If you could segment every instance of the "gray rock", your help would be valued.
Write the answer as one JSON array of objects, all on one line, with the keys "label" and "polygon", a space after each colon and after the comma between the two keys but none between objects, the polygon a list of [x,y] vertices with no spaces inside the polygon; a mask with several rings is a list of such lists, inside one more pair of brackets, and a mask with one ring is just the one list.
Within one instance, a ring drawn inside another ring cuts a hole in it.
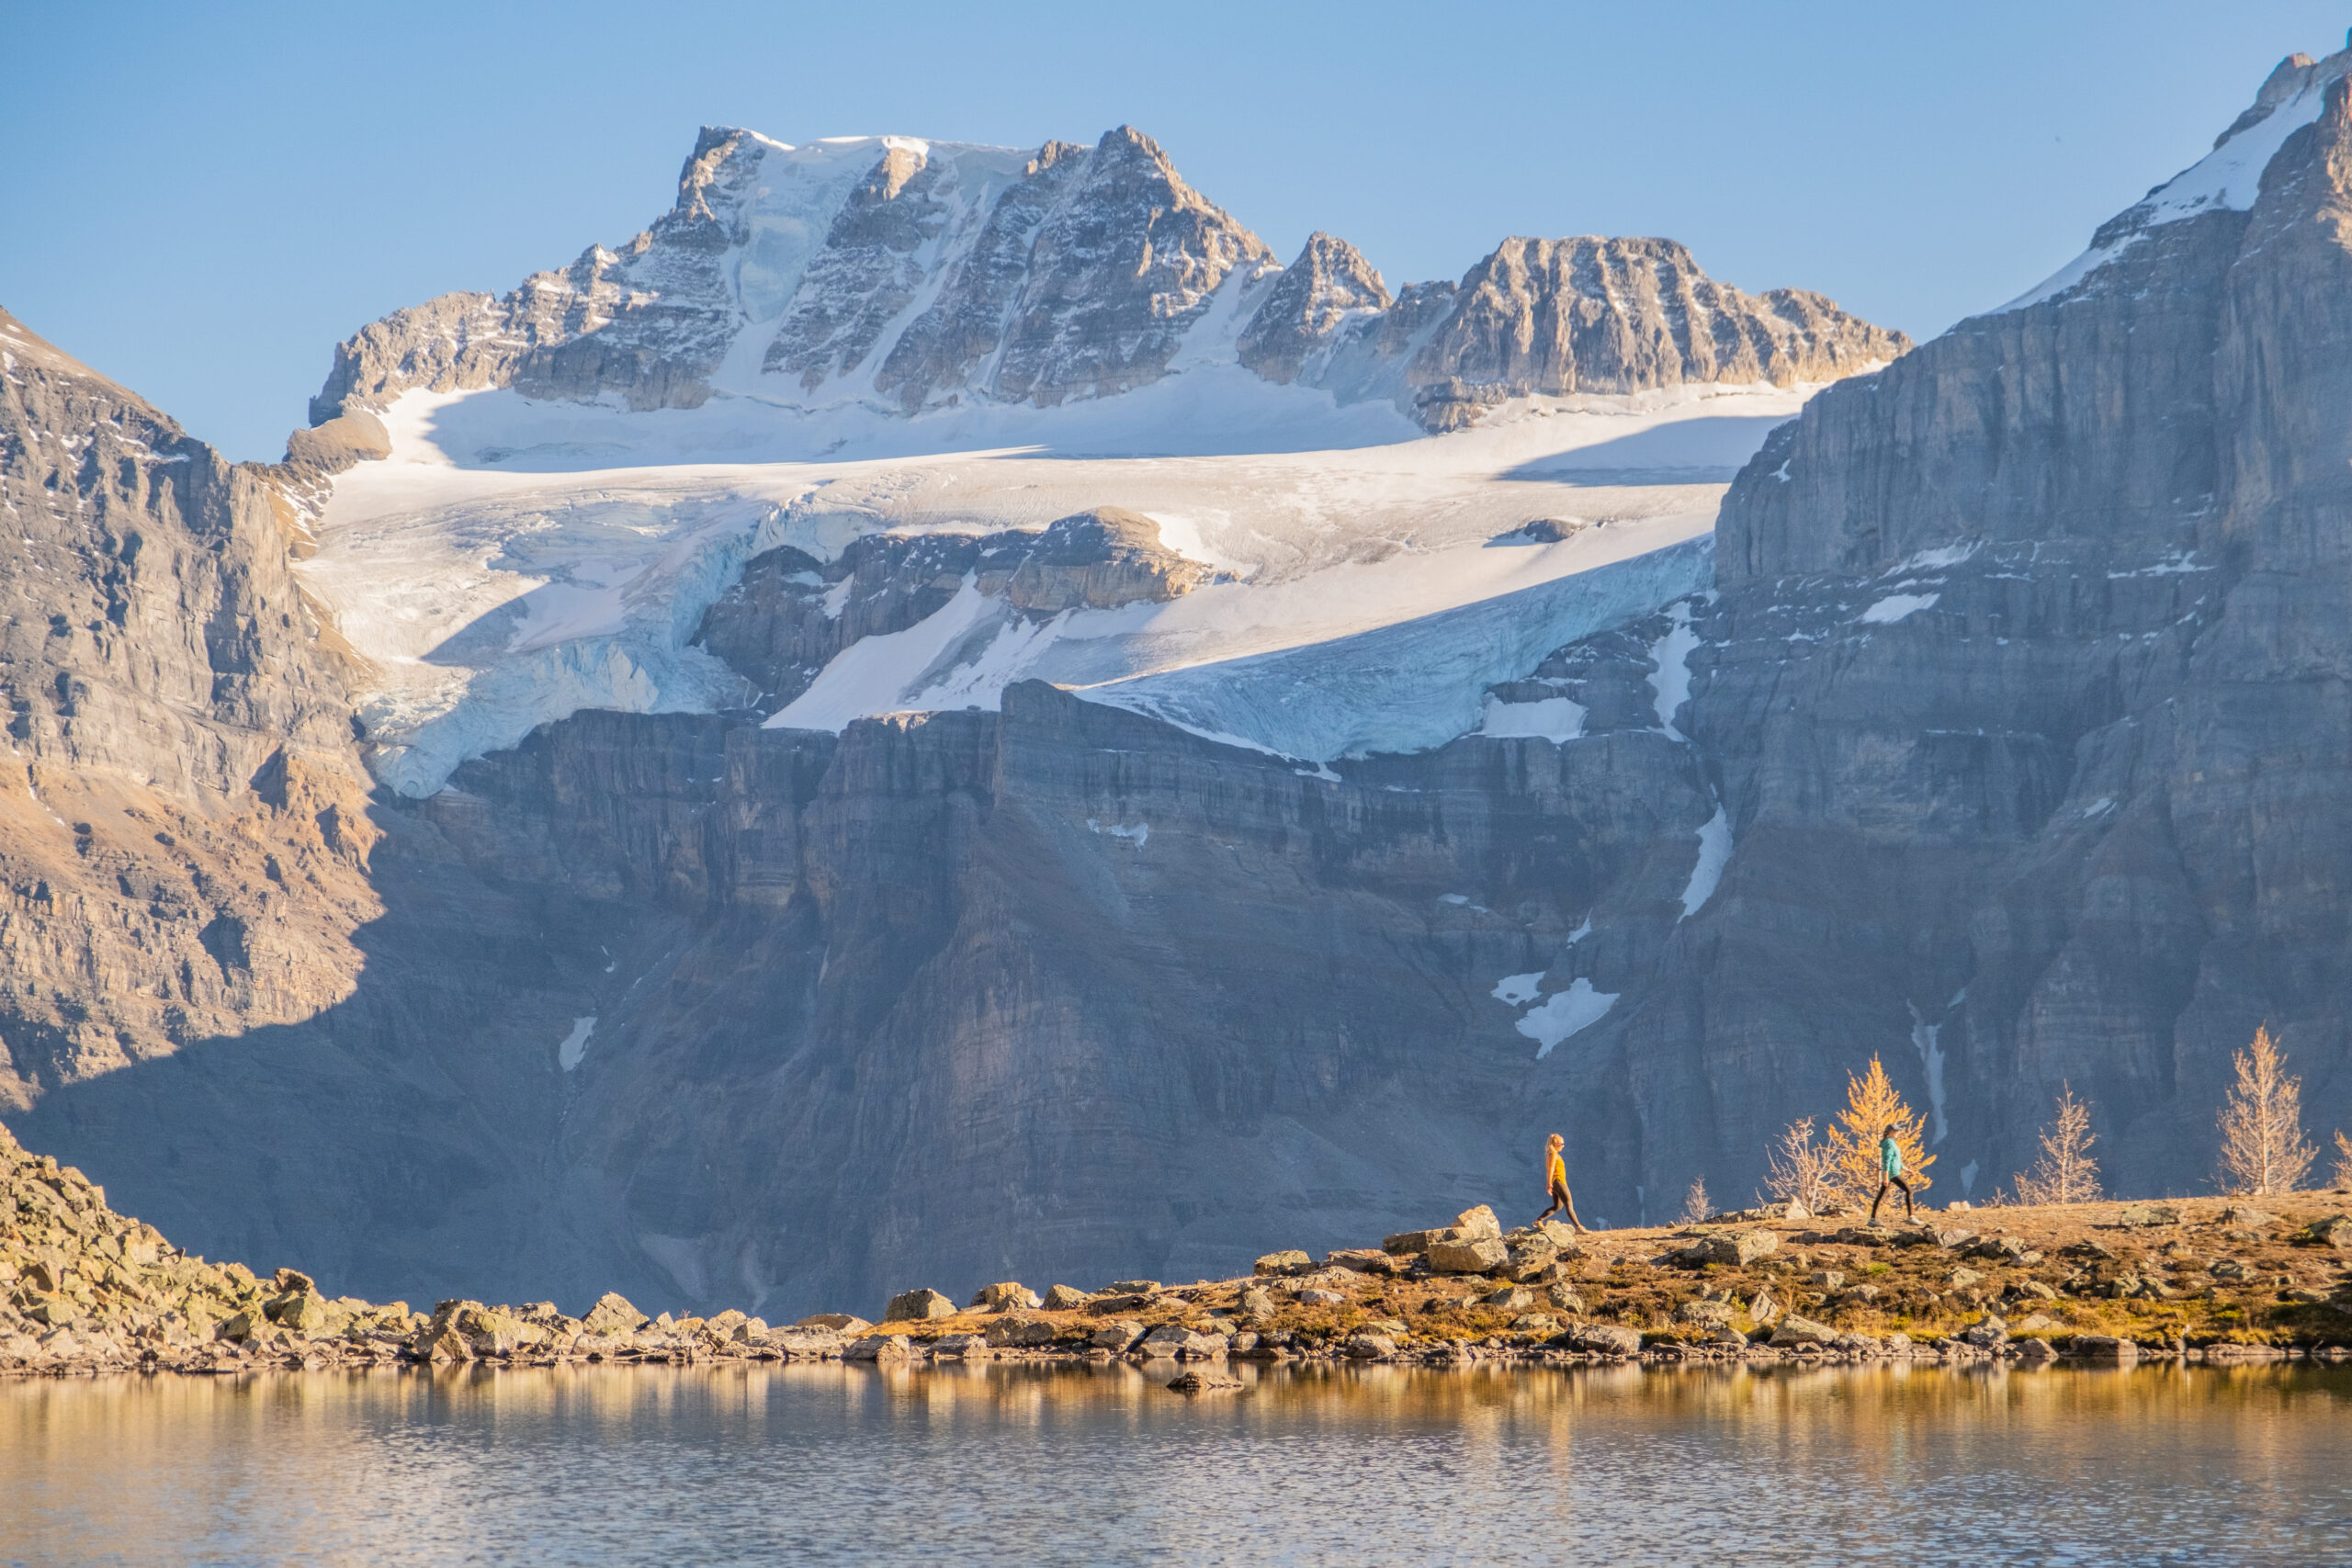
[{"label": "gray rock", "polygon": [[1124,1354],[1144,1337],[1145,1325],[1133,1320],[1118,1320],[1097,1328],[1089,1338],[1090,1345]]},{"label": "gray rock", "polygon": [[1561,1332],[1561,1337],[1569,1348],[1590,1353],[1630,1358],[1641,1350],[1641,1334],[1636,1330],[1620,1325],[1593,1323],[1577,1323],[1566,1325]]},{"label": "gray rock", "polygon": [[1450,1274],[1482,1274],[1491,1272],[1504,1266],[1509,1258],[1509,1249],[1498,1238],[1459,1241],[1442,1241],[1432,1244],[1427,1250],[1428,1265],[1433,1272]]},{"label": "gray rock", "polygon": [[2297,1239],[2307,1244],[2322,1246],[2340,1250],[2352,1249],[2352,1215],[2335,1213],[2310,1222],[2298,1235]]},{"label": "gray rock", "polygon": [[934,1290],[920,1288],[893,1296],[888,1303],[883,1322],[921,1321],[954,1316],[956,1312],[951,1298]]},{"label": "gray rock", "polygon": [[1052,1343],[1061,1333],[1060,1328],[1050,1321],[1026,1318],[1008,1314],[989,1323],[984,1336],[987,1344],[995,1348],[1038,1348]]},{"label": "gray rock", "polygon": [[[1004,1281],[982,1287],[967,1304],[970,1308],[994,1312],[1003,1312],[1038,1307],[1043,1303],[1037,1293],[1016,1281]],[[925,1315],[947,1315],[934,1313]]]},{"label": "gray rock", "polygon": [[1807,1345],[1823,1346],[1835,1344],[1839,1337],[1838,1331],[1826,1325],[1792,1314],[1783,1316],[1774,1327],[1769,1343],[1777,1348],[1792,1348]]}]

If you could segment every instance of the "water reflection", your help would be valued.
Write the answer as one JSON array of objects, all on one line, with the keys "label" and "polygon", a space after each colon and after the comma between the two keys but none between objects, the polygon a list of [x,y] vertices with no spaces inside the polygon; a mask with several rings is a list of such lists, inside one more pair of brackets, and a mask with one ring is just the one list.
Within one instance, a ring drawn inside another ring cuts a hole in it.
[{"label": "water reflection", "polygon": [[2352,1562],[2352,1491],[2344,1478],[2352,1371],[2267,1367],[1954,1371],[1930,1368],[1527,1371],[1240,1368],[1241,1393],[1184,1400],[1136,1368],[1046,1369],[978,1364],[930,1371],[860,1368],[458,1370],[209,1379],[47,1380],[0,1383],[0,1558],[12,1562],[647,1562],[777,1561],[1387,1562],[1812,1561],[2291,1562]]}]

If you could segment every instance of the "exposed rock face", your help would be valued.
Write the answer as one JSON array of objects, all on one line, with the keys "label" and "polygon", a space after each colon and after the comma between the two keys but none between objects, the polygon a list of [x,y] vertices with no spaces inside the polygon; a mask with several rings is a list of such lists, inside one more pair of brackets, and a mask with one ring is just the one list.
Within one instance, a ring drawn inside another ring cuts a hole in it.
[{"label": "exposed rock face", "polygon": [[967,586],[1034,621],[1078,607],[1103,609],[1134,603],[1164,602],[1214,579],[1214,570],[1164,547],[1157,523],[1138,513],[1107,506],[1059,519],[1039,533],[869,535],[855,539],[831,563],[789,547],[763,553],[747,564],[742,577],[706,615],[696,640],[761,687],[760,709],[771,713],[797,696],[835,655],[864,637],[906,630],[938,611]]},{"label": "exposed rock face", "polygon": [[570,267],[534,275],[507,296],[452,293],[384,318],[337,347],[328,382],[311,406],[313,424],[412,388],[445,392],[512,384],[534,396],[584,398],[616,390],[636,409],[697,406],[709,393],[707,379],[736,335],[735,290],[727,265],[731,253],[756,252],[750,211],[771,143],[748,131],[706,127],[681,174],[674,208],[619,253],[592,244]]},{"label": "exposed rock face", "polygon": [[831,225],[825,247],[811,264],[764,356],[763,368],[797,376],[806,390],[864,362],[883,329],[912,301],[925,278],[919,253],[944,230],[955,209],[939,192],[940,172],[921,151],[893,146],[854,191]]},{"label": "exposed rock face", "polygon": [[[1719,521],[1718,601],[1693,608],[1692,697],[1680,720],[1720,792],[1736,849],[1682,952],[1578,1054],[1585,1071],[1633,1077],[1651,1124],[1711,1119],[1726,1155],[1763,1135],[1792,1080],[1882,1050],[1916,1102],[1930,1101],[1945,1190],[1983,1190],[2028,1161],[2030,1134],[2062,1081],[2093,1100],[2116,1187],[2183,1189],[2207,1173],[2229,1055],[2265,1020],[2284,1040],[2322,1127],[2352,1114],[2342,998],[2352,979],[2337,950],[2352,890],[2352,726],[2339,702],[2351,501],[2352,128],[2341,56],[2282,68],[2302,85],[2237,135],[2278,137],[2278,152],[2250,166],[2238,205],[2183,196],[2217,184],[2195,169],[2098,233],[2091,255],[2030,302],[1972,321],[1874,377],[1828,390],[1773,437],[1736,482]],[[1631,990],[1634,981],[1595,963],[1597,987]]]},{"label": "exposed rock face", "polygon": [[1358,251],[1344,241],[1319,231],[1311,235],[1296,261],[1285,269],[1238,341],[1239,362],[1271,381],[1287,383],[1296,378],[1306,357],[1330,342],[1341,325],[1358,311],[1385,311],[1394,301],[1384,280]]},{"label": "exposed rock face", "polygon": [[10,776],[0,788],[0,1105],[20,1107],[41,1089],[166,1052],[195,1038],[303,1015],[346,991],[358,960],[346,934],[374,906],[360,872],[374,833],[358,811],[366,788],[349,743],[344,698],[288,571],[284,526],[295,514],[270,470],[232,466],[137,397],[73,360],[0,311],[0,499],[14,541],[0,559],[0,697],[6,701]]},{"label": "exposed rock face", "polygon": [[1004,150],[890,140],[796,150],[741,130],[707,128],[682,174],[674,209],[619,252],[592,245],[570,268],[535,275],[510,295],[451,294],[384,319],[339,346],[332,376],[311,407],[314,423],[414,388],[452,390],[511,385],[533,398],[585,399],[617,391],[636,409],[699,406],[739,333],[763,340],[761,393],[882,394],[909,410],[976,389],[994,398],[1045,404],[1117,392],[1156,379],[1235,267],[1272,265],[1265,245],[1188,186],[1151,139],[1122,126],[1091,149],[1051,142],[1028,160]]},{"label": "exposed rock face", "polygon": [[1419,417],[1429,429],[1444,430],[1473,423],[1481,407],[1526,394],[1624,393],[1687,383],[1831,381],[1895,357],[1910,346],[1907,337],[1849,316],[1820,294],[1780,288],[1754,297],[1706,277],[1682,245],[1668,240],[1581,238],[1563,240],[1510,239],[1464,276],[1449,319],[1405,371]]},{"label": "exposed rock face", "polygon": [[1028,283],[1008,325],[994,383],[1003,398],[1050,404],[1073,396],[1105,396],[1159,378],[1182,338],[1229,273],[1246,263],[1273,264],[1265,244],[1186,186],[1156,141],[1125,126],[1104,135],[1065,203],[1042,225],[1032,246]]},{"label": "exposed rock face", "polygon": [[[311,415],[317,423],[417,388],[443,391],[511,386],[533,398],[583,400],[617,393],[635,410],[698,406],[717,391],[809,408],[852,402],[909,413],[973,400],[1047,406],[1124,392],[1161,379],[1187,343],[1277,382],[1306,381],[1346,401],[1391,399],[1433,431],[1460,427],[1494,403],[1532,393],[1623,392],[1694,381],[1824,380],[1899,354],[1908,341],[1845,314],[1820,296],[1782,289],[1754,298],[1708,280],[1671,241],[1511,240],[1456,285],[1417,284],[1397,296],[1346,242],[1318,232],[1287,272],[1257,237],[1186,184],[1155,141],[1122,126],[1091,147],[1050,141],[1035,153],[887,137],[793,149],[741,130],[707,128],[684,167],[674,209],[619,250],[593,245],[569,267],[535,275],[508,295],[451,294],[383,319],[344,343]],[[742,339],[757,369],[720,372]],[[1231,289],[1231,313],[1212,323],[1213,302]]]}]

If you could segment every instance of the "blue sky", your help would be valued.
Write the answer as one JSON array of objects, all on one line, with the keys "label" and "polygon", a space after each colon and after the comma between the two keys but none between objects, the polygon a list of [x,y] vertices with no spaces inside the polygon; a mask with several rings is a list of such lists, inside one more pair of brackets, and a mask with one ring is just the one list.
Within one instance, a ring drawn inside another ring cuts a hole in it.
[{"label": "blue sky", "polygon": [[451,288],[495,289],[637,231],[669,206],[678,167],[703,122],[743,124],[786,141],[886,131],[1025,146],[1132,122],[1159,139],[1190,181],[1288,255],[1317,227],[1353,240],[1394,284],[1459,274],[1507,234],[1632,233],[1682,239],[1713,276],[1747,288],[1814,287],[1869,317],[1923,336],[2024,289],[2080,249],[2093,226],[2201,153],[2284,53],[2340,49],[2352,6],[2290,3],[1973,4],[1245,5],[726,5],[85,6],[6,0],[8,64],[0,118],[0,302],[61,346],[143,392],[235,457],[274,457],[325,375],[332,344],[383,312]]}]

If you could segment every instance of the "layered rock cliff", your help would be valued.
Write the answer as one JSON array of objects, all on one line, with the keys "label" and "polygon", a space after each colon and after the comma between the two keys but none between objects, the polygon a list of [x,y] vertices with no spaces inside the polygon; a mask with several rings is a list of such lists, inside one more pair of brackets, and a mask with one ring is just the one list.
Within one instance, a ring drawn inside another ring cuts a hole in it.
[{"label": "layered rock cliff", "polygon": [[336,667],[288,573],[288,547],[311,467],[300,462],[276,472],[230,465],[146,402],[62,353],[0,310],[0,499],[13,542],[0,557],[0,697],[7,705],[7,759],[0,802],[0,1105],[20,1110],[44,1089],[167,1054],[182,1043],[308,1015],[348,992],[358,963],[347,933],[375,908],[363,871],[373,833]]}]

